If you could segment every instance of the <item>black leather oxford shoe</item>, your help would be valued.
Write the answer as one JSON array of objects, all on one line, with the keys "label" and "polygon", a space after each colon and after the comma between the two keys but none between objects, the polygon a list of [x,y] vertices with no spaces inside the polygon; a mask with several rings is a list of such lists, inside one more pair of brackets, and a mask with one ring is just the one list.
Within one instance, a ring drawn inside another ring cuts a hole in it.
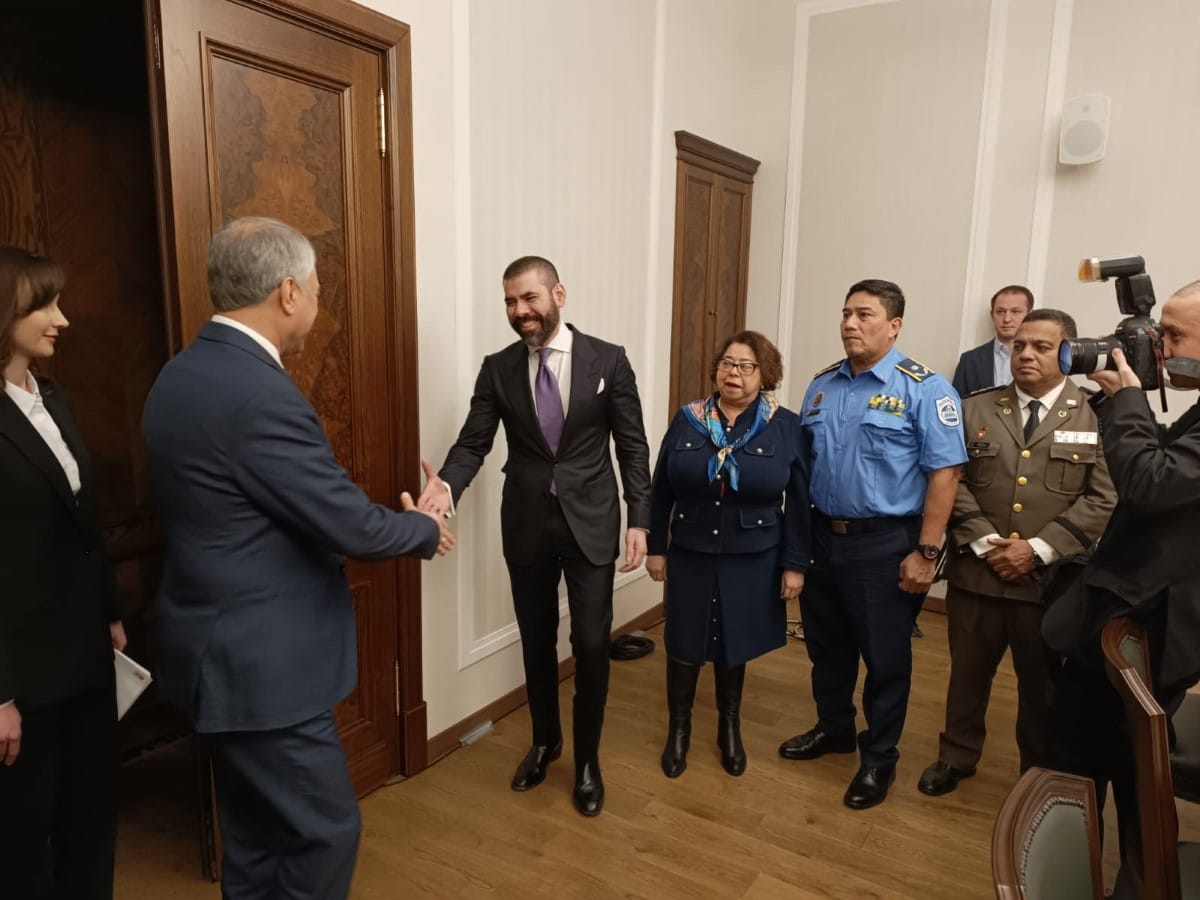
[{"label": "black leather oxford shoe", "polygon": [[885,769],[861,767],[846,790],[843,800],[847,807],[858,810],[870,808],[883,802],[895,777],[895,767]]},{"label": "black leather oxford shoe", "polygon": [[784,741],[779,748],[779,754],[784,758],[794,760],[816,759],[828,753],[850,753],[857,749],[856,737],[852,734],[843,738],[835,738],[819,728],[814,728],[809,731]]},{"label": "black leather oxford shoe", "polygon": [[603,807],[604,799],[604,787],[597,762],[590,762],[583,765],[578,771],[572,797],[576,809],[584,816],[597,816]]},{"label": "black leather oxford shoe", "polygon": [[961,769],[953,767],[940,760],[938,760],[927,768],[923,773],[918,783],[918,790],[929,796],[941,796],[952,792],[957,786],[959,780],[973,776],[976,772],[975,768]]},{"label": "black leather oxford shoe", "polygon": [[519,764],[512,779],[511,786],[514,791],[523,791],[535,787],[544,780],[549,764],[561,757],[562,745],[561,740],[552,746],[534,745]]}]

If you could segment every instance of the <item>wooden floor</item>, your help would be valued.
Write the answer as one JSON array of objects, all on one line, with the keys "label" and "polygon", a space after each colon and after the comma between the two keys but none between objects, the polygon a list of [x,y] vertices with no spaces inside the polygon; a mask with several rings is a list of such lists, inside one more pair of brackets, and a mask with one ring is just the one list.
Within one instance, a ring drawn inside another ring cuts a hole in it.
[{"label": "wooden floor", "polygon": [[[409,898],[696,898],[766,900],[801,898],[985,898],[994,896],[990,872],[990,836],[997,809],[1019,774],[1014,744],[1015,682],[1007,658],[995,684],[989,717],[991,735],[979,773],[944,798],[927,798],[914,787],[921,772],[935,757],[949,665],[944,617],[927,613],[920,618],[926,637],[914,641],[914,682],[897,781],[884,805],[859,813],[843,807],[840,797],[857,767],[855,755],[836,755],[809,762],[788,762],[777,755],[778,743],[814,724],[807,655],[798,641],[749,665],[742,716],[749,766],[742,778],[731,778],[719,767],[710,668],[704,672],[698,693],[689,768],[677,781],[664,778],[658,765],[665,729],[662,627],[650,631],[660,646],[641,661],[614,662],[601,762],[608,794],[604,813],[586,820],[571,807],[572,768],[569,748],[541,786],[523,794],[511,792],[507,781],[530,741],[526,707],[497,723],[492,733],[411,779],[377,791],[362,802],[364,826],[353,895],[358,900]],[[181,748],[167,748],[126,769],[117,869],[118,900],[214,900],[220,891],[200,878],[196,832],[188,792],[189,760]],[[1183,803],[1180,836],[1194,840],[1200,829],[1195,808]],[[1105,868],[1111,883],[1116,863],[1110,809]],[[561,690],[565,722],[569,722],[571,684]]]}]

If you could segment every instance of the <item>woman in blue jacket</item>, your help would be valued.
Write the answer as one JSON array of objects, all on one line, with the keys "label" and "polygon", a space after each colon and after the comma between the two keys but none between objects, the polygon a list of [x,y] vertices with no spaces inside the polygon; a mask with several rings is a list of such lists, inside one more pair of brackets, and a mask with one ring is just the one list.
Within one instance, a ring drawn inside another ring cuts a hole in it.
[{"label": "woman in blue jacket", "polygon": [[746,769],[746,757],[740,734],[739,713],[746,662],[786,643],[786,601],[798,598],[810,559],[810,506],[808,496],[808,455],[797,415],[778,406],[770,393],[783,378],[780,352],[765,336],[750,330],[730,336],[710,366],[716,392],[680,408],[663,440],[653,478],[651,527],[646,565],[652,579],[667,582],[665,602],[669,731],[661,762],[665,775],[677,778],[686,768],[691,729],[691,712],[699,671],[710,660],[714,665],[718,722],[717,740],[724,770],[737,777]]}]

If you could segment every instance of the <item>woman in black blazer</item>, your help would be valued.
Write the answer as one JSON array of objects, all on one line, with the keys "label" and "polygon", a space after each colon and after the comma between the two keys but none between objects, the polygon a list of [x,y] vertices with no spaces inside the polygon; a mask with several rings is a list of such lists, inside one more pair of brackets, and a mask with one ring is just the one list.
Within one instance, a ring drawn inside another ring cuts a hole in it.
[{"label": "woman in black blazer", "polygon": [[653,478],[646,568],[652,579],[666,582],[665,604],[669,730],[661,761],[664,774],[673,778],[684,772],[690,740],[692,706],[700,668],[710,660],[714,665],[718,714],[718,742],[723,767],[730,775],[741,776],[747,761],[740,734],[739,713],[746,662],[786,643],[786,600],[797,599],[811,561],[808,455],[797,415],[778,406],[770,393],[782,378],[781,353],[758,332],[743,331],[728,338],[710,366],[717,391],[680,409],[663,440]]},{"label": "woman in black blazer", "polygon": [[53,356],[57,335],[69,324],[57,305],[65,276],[54,262],[13,247],[0,247],[0,364],[6,381],[0,394],[0,493],[4,527],[0,537],[0,893],[23,900],[112,898],[118,765],[113,650],[125,645],[111,569],[102,548],[91,467],[62,389],[30,371],[36,361]]}]

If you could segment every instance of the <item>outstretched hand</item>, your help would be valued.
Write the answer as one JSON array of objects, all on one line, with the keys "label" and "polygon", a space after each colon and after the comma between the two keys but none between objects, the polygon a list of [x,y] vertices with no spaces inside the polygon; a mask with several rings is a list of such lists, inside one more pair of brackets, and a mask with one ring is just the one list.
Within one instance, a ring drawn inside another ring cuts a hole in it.
[{"label": "outstretched hand", "polygon": [[446,484],[437,474],[427,459],[422,458],[421,463],[426,480],[425,486],[417,502],[417,507],[420,511],[434,513],[440,516],[445,516],[451,509],[451,496],[449,488]]},{"label": "outstretched hand", "polygon": [[439,527],[439,539],[437,554],[443,557],[455,544],[455,537],[448,527],[442,514],[432,511],[418,508],[409,492],[403,492],[400,497],[402,511],[415,511],[427,516]]}]

